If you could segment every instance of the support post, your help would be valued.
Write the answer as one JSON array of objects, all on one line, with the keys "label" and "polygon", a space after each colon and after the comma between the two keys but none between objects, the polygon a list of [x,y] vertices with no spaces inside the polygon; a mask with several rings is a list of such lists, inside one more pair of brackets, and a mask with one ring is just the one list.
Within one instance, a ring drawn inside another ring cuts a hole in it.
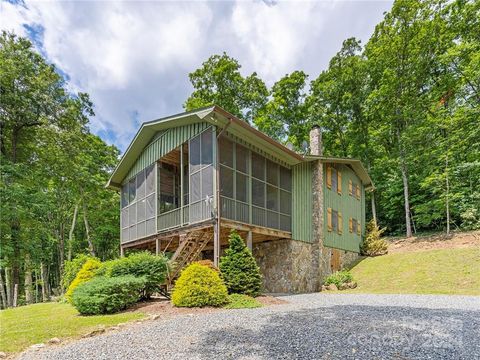
[{"label": "support post", "polygon": [[252,231],[248,231],[247,236],[247,246],[250,250],[251,252],[253,247]]},{"label": "support post", "polygon": [[120,245],[120,257],[124,257],[124,249],[122,245]]},{"label": "support post", "polygon": [[220,190],[219,153],[219,138],[222,132],[216,136],[218,129],[215,128],[213,132],[214,138],[213,146],[214,172],[214,177],[213,181],[214,189],[214,215],[215,219],[214,226],[214,235],[213,239],[214,245],[214,264],[217,268],[219,266],[220,248],[220,235],[221,231],[220,222],[221,218],[220,209]]},{"label": "support post", "polygon": [[160,239],[158,238],[156,238],[156,255],[158,256],[160,252]]}]

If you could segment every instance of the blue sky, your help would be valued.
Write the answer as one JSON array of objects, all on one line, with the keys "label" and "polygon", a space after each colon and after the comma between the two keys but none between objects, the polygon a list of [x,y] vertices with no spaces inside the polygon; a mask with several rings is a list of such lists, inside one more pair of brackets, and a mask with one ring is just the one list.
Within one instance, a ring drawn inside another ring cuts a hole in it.
[{"label": "blue sky", "polygon": [[41,53],[67,78],[71,92],[88,92],[95,105],[96,116],[91,120],[91,129],[107,141],[116,145],[123,151],[128,145],[141,123],[182,111],[182,105],[192,90],[187,74],[196,69],[211,55],[225,51],[239,61],[245,74],[255,71],[269,86],[286,74],[296,70],[303,70],[313,79],[328,66],[329,60],[339,49],[343,40],[353,36],[367,42],[376,24],[382,20],[384,12],[390,9],[392,1],[350,1],[274,2],[248,1],[175,2],[171,1],[129,2],[97,1],[52,2],[48,1],[2,2],[0,6],[0,28],[31,38]]}]

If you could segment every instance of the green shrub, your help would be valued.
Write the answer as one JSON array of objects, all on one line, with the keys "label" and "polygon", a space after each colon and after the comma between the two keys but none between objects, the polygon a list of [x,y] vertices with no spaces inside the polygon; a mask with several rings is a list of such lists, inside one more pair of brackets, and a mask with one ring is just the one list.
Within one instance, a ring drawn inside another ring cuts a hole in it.
[{"label": "green shrub", "polygon": [[338,271],[332,274],[327,277],[324,283],[326,285],[335,284],[338,288],[343,284],[349,283],[353,281],[353,277],[351,273],[350,272],[346,270],[341,270],[343,271]]},{"label": "green shrub", "polygon": [[81,284],[88,281],[94,277],[97,269],[101,266],[101,262],[95,258],[91,258],[86,261],[78,272],[74,280],[70,284],[65,295],[68,302],[72,303],[72,295],[75,289]]},{"label": "green shrub", "polygon": [[225,256],[221,257],[219,267],[220,267],[221,275],[230,294],[234,293],[243,294],[255,297],[260,293],[262,281],[260,270],[251,252],[246,246],[243,240],[236,231],[232,231],[229,237],[229,247],[225,252]]},{"label": "green shrub", "polygon": [[141,277],[145,279],[145,286],[142,292],[143,294],[142,298],[149,298],[151,294],[159,290],[160,286],[164,283],[167,275],[167,259],[163,256],[156,256],[148,252],[137,252],[125,257],[110,261],[104,263],[99,271],[99,274],[109,277],[114,277],[130,275],[137,277]]},{"label": "green shrub", "polygon": [[145,279],[132,276],[121,276],[112,278],[104,277],[96,277],[91,280],[81,284],[73,291],[72,302],[76,309],[83,315],[87,315],[108,314],[117,312],[125,309],[134,304],[140,299],[141,293],[145,285]]},{"label": "green shrub", "polygon": [[175,284],[172,296],[172,301],[175,306],[183,307],[222,306],[228,302],[228,291],[218,272],[207,266],[196,263],[192,263],[184,269]]},{"label": "green shrub", "polygon": [[383,255],[388,252],[388,243],[383,239],[381,237],[385,229],[380,229],[373,219],[367,224],[366,234],[365,238],[360,248],[362,255],[369,256],[374,256]]},{"label": "green shrub", "polygon": [[87,260],[92,259],[98,260],[97,259],[88,255],[83,254],[79,254],[73,259],[69,261],[65,261],[64,266],[61,283],[63,289],[68,289],[68,288],[75,278],[77,274],[80,270]]},{"label": "green shrub", "polygon": [[262,307],[262,303],[250,296],[242,294],[230,294],[228,297],[228,303],[224,307],[228,309],[253,308],[255,308]]}]

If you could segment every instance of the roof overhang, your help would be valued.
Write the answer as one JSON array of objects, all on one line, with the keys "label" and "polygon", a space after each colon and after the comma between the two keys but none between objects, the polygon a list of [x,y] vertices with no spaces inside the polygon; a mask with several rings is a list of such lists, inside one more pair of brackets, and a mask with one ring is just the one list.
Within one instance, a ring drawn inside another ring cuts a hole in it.
[{"label": "roof overhang", "polygon": [[314,155],[307,155],[304,157],[306,161],[310,161],[319,160],[323,163],[336,163],[350,165],[362,182],[365,187],[365,190],[369,191],[373,191],[375,188],[373,183],[365,168],[362,163],[359,159],[348,158],[330,157]]},{"label": "roof overhang", "polygon": [[182,113],[159,119],[143,123],[117,165],[110,178],[106,186],[113,189],[119,189],[130,169],[157,132],[171,128],[201,122],[208,122],[221,128],[228,127],[228,132],[233,134],[243,139],[248,142],[255,144],[263,150],[275,157],[279,158],[291,165],[298,164],[304,160],[303,156],[289,149],[223,109],[217,106],[210,106],[192,111]]}]

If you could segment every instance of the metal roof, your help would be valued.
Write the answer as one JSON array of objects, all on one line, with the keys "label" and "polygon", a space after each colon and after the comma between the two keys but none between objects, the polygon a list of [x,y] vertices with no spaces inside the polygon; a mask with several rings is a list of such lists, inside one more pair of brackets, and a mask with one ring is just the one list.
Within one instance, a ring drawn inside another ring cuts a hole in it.
[{"label": "metal roof", "polygon": [[225,129],[228,127],[229,132],[251,143],[256,145],[266,152],[273,156],[283,160],[291,165],[295,165],[304,161],[320,160],[324,162],[343,163],[350,165],[360,178],[365,186],[373,190],[373,184],[367,172],[359,159],[327,157],[310,155],[303,156],[289,149],[285,146],[256,129],[220,107],[214,105],[186,112],[143,123],[117,165],[110,178],[106,186],[112,188],[120,188],[123,181],[130,169],[141,154],[144,149],[151,141],[158,131],[190,124],[202,122],[207,122]]},{"label": "metal roof", "polygon": [[366,191],[373,191],[375,188],[373,183],[367,171],[363,165],[361,160],[352,158],[332,157],[313,155],[305,155],[304,159],[307,161],[321,160],[324,163],[337,163],[350,165],[362,182],[365,187]]},{"label": "metal roof", "polygon": [[296,164],[303,161],[303,157],[271,138],[221,108],[217,106],[210,106],[194,110],[143,123],[117,165],[108,182],[106,187],[116,188],[120,188],[121,184],[128,172],[142,152],[158,131],[180,126],[201,122],[207,122],[224,129],[228,124],[228,131],[241,138],[258,146],[271,155],[281,159],[292,165]]}]

